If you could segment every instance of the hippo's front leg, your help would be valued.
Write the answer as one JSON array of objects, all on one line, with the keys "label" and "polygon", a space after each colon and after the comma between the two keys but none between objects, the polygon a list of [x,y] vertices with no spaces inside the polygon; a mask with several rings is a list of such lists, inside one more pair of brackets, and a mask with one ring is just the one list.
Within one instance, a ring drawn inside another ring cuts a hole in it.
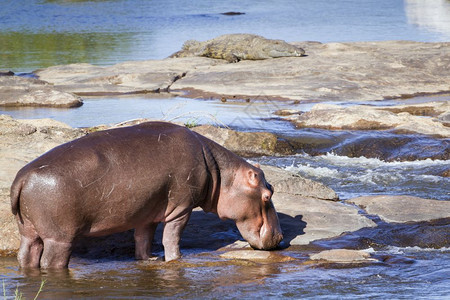
[{"label": "hippo's front leg", "polygon": [[141,260],[146,260],[150,258],[151,254],[151,248],[154,235],[158,224],[156,223],[147,224],[135,228],[134,236],[135,242],[135,255],[136,259]]},{"label": "hippo's front leg", "polygon": [[189,219],[190,215],[192,211],[189,211],[175,219],[165,223],[163,234],[163,240],[162,240],[164,248],[165,257],[165,261],[169,261],[177,259],[181,257],[181,253],[179,248],[179,244],[181,239],[181,235]]}]

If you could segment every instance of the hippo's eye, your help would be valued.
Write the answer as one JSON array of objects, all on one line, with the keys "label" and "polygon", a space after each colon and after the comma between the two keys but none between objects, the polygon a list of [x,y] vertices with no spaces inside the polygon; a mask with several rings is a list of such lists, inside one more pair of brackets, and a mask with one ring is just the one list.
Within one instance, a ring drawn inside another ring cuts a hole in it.
[{"label": "hippo's eye", "polygon": [[269,202],[270,200],[270,196],[271,195],[265,194],[263,198],[265,200],[263,201]]}]

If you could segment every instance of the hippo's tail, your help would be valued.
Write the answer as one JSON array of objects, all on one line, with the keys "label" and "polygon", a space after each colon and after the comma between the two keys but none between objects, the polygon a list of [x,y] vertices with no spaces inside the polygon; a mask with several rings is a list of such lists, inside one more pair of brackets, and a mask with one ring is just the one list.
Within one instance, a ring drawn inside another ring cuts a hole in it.
[{"label": "hippo's tail", "polygon": [[25,181],[23,177],[17,176],[12,185],[10,191],[10,197],[12,213],[16,216],[20,211],[20,197],[21,191]]}]

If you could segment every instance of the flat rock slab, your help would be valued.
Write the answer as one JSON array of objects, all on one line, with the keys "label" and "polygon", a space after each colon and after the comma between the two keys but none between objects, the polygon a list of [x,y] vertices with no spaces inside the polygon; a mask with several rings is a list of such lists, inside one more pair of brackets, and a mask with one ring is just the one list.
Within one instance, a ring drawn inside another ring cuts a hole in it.
[{"label": "flat rock slab", "polygon": [[370,253],[362,250],[335,249],[331,250],[326,250],[316,254],[310,255],[310,259],[314,261],[319,261],[331,263],[363,263],[374,262],[379,261],[371,257]]},{"label": "flat rock slab", "polygon": [[279,216],[280,223],[284,234],[284,242],[290,245],[307,245],[313,241],[340,236],[343,233],[356,231],[362,228],[371,227],[376,227],[375,223],[366,217],[359,214],[358,209],[341,203],[317,199],[318,198],[305,197],[276,191],[272,199]]},{"label": "flat rock slab", "polygon": [[365,209],[368,214],[377,215],[385,222],[394,223],[421,222],[443,219],[450,219],[450,202],[422,198],[411,196],[365,196],[347,200],[346,202],[355,204]]},{"label": "flat rock slab", "polygon": [[278,254],[275,252],[271,251],[249,250],[235,250],[233,251],[229,251],[219,255],[221,257],[226,259],[237,260],[247,260],[256,261],[277,262],[293,260],[293,258],[283,255]]},{"label": "flat rock slab", "polygon": [[166,91],[192,94],[192,96],[226,98],[237,96],[264,100],[268,98],[302,100],[337,100],[354,101],[377,100],[400,97],[422,93],[435,93],[450,90],[449,77],[450,43],[428,43],[405,41],[382,41],[376,42],[331,43],[325,44],[314,42],[291,43],[306,50],[307,57],[287,57],[256,61],[242,61],[238,63],[229,63],[224,60],[200,57],[173,58],[169,59],[121,63],[113,66],[103,67],[86,64],[75,64],[38,70],[34,73],[41,79],[50,82],[60,89],[82,95],[144,93]]},{"label": "flat rock slab", "polygon": [[83,103],[80,97],[69,92],[65,92],[57,89],[52,85],[44,81],[31,78],[27,78],[15,76],[0,76],[0,106],[33,106],[56,107],[68,108],[81,106]]},{"label": "flat rock slab", "polygon": [[445,115],[450,113],[450,101],[432,102],[419,105],[384,107],[377,107],[362,105],[357,105],[348,107],[326,104],[317,104],[309,111],[304,113],[287,116],[285,119],[292,121],[299,127],[311,127],[335,130],[376,130],[393,129],[402,132],[412,132],[443,137],[450,137],[450,127],[446,126]]},{"label": "flat rock slab", "polygon": [[98,95],[152,93],[167,92],[172,84],[186,75],[187,71],[193,71],[197,69],[207,69],[212,66],[225,63],[224,61],[198,57],[187,58],[126,62],[110,66],[96,66],[84,63],[57,66],[36,70],[34,73],[41,79],[50,82],[60,89],[80,95],[90,95],[94,96]]},{"label": "flat rock slab", "polygon": [[304,178],[297,174],[272,166],[262,165],[261,168],[264,171],[267,181],[273,186],[276,193],[283,193],[300,196],[335,201],[339,200],[339,198],[335,191],[319,182]]},{"label": "flat rock slab", "polygon": [[405,41],[382,41],[378,42],[362,42],[321,44],[316,42],[292,43],[306,50],[307,57],[282,58],[260,61],[243,61],[233,64],[222,64],[210,69],[190,71],[183,79],[176,82],[171,86],[171,90],[195,90],[197,95],[208,93],[225,96],[242,95],[259,99],[273,98],[303,100],[337,100],[354,101],[379,100],[387,98],[394,98],[421,93],[433,93],[450,90],[449,77],[450,43],[425,43]]}]

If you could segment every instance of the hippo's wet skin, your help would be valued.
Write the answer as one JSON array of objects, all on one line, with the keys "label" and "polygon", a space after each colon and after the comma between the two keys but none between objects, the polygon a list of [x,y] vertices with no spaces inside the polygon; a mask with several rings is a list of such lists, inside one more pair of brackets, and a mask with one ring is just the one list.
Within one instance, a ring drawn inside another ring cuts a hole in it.
[{"label": "hippo's wet skin", "polygon": [[282,236],[276,212],[271,200],[273,189],[265,180],[263,172],[214,142],[181,126],[160,122],[149,122],[134,126],[97,132],[57,147],[28,164],[19,171],[11,187],[11,197],[12,211],[16,216],[21,236],[21,244],[18,257],[21,268],[67,268],[74,239],[79,236],[101,236],[135,228],[136,259],[148,259],[151,254],[151,244],[157,224],[164,221],[163,243],[167,262],[180,257],[179,243],[181,234],[194,207],[201,207],[204,211],[216,213],[220,218],[234,220],[243,237],[256,249],[273,249],[281,242]]}]

